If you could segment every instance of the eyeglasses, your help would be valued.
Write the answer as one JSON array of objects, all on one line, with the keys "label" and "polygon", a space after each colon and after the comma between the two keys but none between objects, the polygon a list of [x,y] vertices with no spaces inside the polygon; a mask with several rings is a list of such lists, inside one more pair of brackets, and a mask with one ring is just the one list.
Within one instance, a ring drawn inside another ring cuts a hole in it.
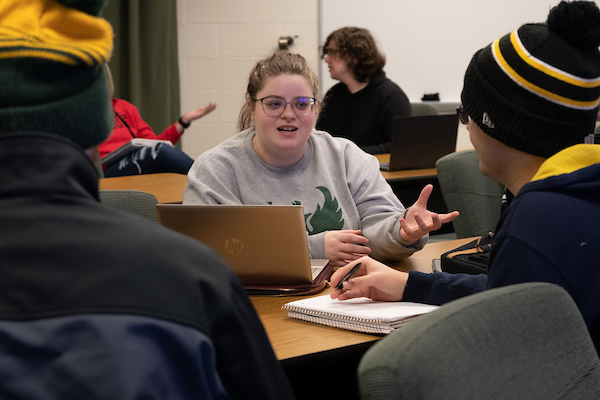
[{"label": "eyeglasses", "polygon": [[321,52],[321,59],[323,59],[327,56],[328,58],[329,56],[333,57],[337,56],[340,52],[340,50],[338,49],[331,48],[327,46],[323,46]]},{"label": "eyeglasses", "polygon": [[469,122],[470,118],[468,114],[462,105],[456,109],[456,110],[458,117],[462,124],[467,125]]},{"label": "eyeglasses", "polygon": [[274,116],[280,116],[284,111],[288,103],[290,104],[295,114],[299,116],[310,115],[313,111],[317,100],[312,97],[305,97],[303,96],[297,97],[291,100],[287,100],[279,96],[267,96],[256,101],[261,101],[263,110],[267,115]]}]

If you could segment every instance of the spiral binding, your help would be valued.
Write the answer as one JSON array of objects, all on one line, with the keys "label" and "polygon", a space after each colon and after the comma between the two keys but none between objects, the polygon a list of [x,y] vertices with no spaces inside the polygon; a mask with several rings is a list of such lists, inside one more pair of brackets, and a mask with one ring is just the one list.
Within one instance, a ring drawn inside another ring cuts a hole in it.
[{"label": "spiral binding", "polygon": [[349,314],[334,313],[320,309],[311,309],[312,314],[308,314],[303,310],[294,306],[284,305],[283,309],[288,312],[288,317],[328,326],[354,331],[378,334],[388,334],[397,328],[392,326],[387,318],[366,318]]}]

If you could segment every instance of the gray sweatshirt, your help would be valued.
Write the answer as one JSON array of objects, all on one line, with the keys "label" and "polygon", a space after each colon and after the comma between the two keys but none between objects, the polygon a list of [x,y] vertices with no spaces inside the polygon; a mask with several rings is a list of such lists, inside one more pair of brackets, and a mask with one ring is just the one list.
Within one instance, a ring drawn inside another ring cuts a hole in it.
[{"label": "gray sweatshirt", "polygon": [[251,142],[256,130],[249,128],[199,156],[188,173],[188,182],[183,194],[183,204],[205,204],[302,205],[305,213],[311,258],[325,258],[324,247],[324,236],[327,230],[360,229],[363,236],[368,238],[372,257],[381,260],[400,260],[407,257],[424,246],[427,241],[427,235],[415,243],[407,243],[399,237],[399,218],[404,214],[405,208],[380,173],[378,160],[364,151],[347,139],[333,137],[326,132],[313,130],[305,154],[297,163],[284,167],[272,167],[263,162],[255,152]]}]

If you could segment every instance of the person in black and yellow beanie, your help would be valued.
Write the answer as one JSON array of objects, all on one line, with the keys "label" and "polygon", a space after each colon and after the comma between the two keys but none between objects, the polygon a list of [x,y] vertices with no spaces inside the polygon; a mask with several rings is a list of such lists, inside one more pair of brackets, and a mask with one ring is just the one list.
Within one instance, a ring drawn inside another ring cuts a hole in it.
[{"label": "person in black and yellow beanie", "polygon": [[462,122],[466,124],[479,159],[480,170],[504,185],[516,196],[501,216],[492,241],[487,274],[474,275],[441,273],[429,274],[396,271],[372,259],[364,258],[338,269],[329,282],[335,286],[357,261],[363,264],[351,283],[333,293],[332,297],[344,299],[370,294],[374,299],[411,301],[443,304],[457,298],[488,289],[519,283],[538,281],[554,283],[566,289],[576,302],[587,325],[596,349],[600,351],[600,271],[597,267],[600,253],[600,145],[590,144],[600,103],[600,9],[591,1],[562,2],[550,11],[546,23],[524,25],[477,52],[472,59],[465,74],[461,106],[457,111]]},{"label": "person in black and yellow beanie", "polygon": [[108,61],[112,47],[112,29],[106,21],[97,17],[104,1],[82,0],[0,0],[0,354],[0,399],[49,399],[124,400],[138,398],[231,398],[292,399],[292,392],[259,319],[238,278],[220,257],[202,243],[175,233],[153,222],[104,206],[99,202],[98,171],[88,154],[111,132],[114,119],[104,65]]}]

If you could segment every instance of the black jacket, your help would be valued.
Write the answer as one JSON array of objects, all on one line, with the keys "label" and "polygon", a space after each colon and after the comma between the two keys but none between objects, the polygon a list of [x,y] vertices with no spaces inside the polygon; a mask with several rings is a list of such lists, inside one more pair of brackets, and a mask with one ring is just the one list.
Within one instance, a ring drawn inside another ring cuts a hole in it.
[{"label": "black jacket", "polygon": [[79,147],[55,135],[19,132],[0,135],[0,354],[0,398],[60,399],[199,398],[273,399],[292,398],[291,391],[262,326],[237,277],[215,252],[199,242],[168,230],[155,223],[105,207],[98,200],[98,177],[94,165]]},{"label": "black jacket", "polygon": [[393,120],[394,116],[410,116],[412,112],[410,102],[406,95],[399,86],[387,78],[383,71],[374,76],[365,88],[354,94],[350,93],[345,84],[339,83],[332,87],[327,93],[324,99],[324,107],[317,121],[316,128],[327,132],[333,136],[349,138],[365,151],[372,154],[389,153],[390,148]]}]

